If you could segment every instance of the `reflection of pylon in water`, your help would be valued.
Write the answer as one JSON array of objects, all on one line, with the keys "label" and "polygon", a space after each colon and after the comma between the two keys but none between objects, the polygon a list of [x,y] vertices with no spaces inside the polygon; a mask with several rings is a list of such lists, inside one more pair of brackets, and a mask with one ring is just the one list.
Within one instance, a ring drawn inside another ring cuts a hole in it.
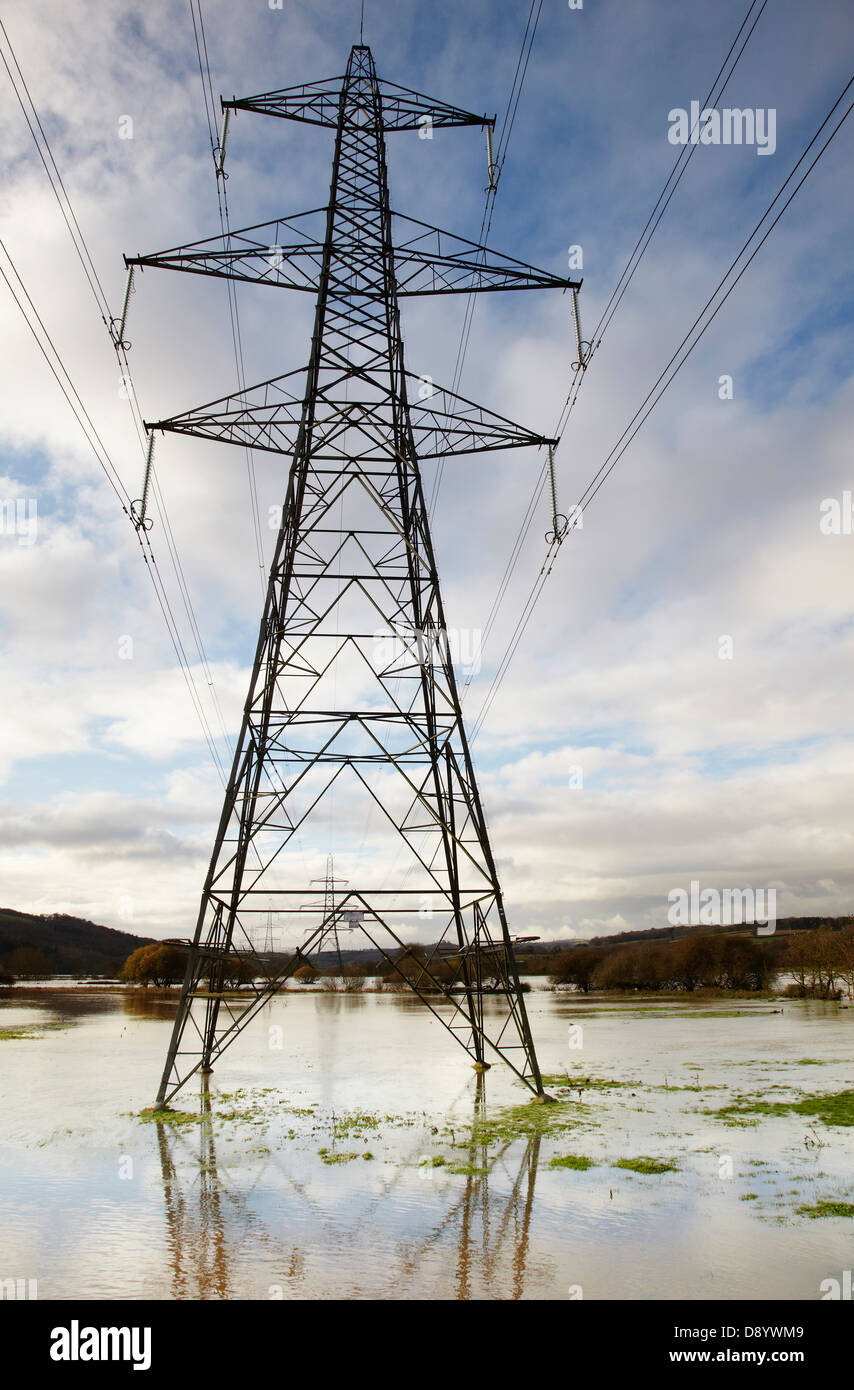
[{"label": "reflection of pylon in water", "polygon": [[[527,1283],[532,1221],[541,1139],[539,1130],[530,1135],[523,1149],[519,1140],[508,1139],[496,1147],[485,1140],[483,1124],[488,1117],[483,1074],[478,1074],[470,1134],[462,1117],[454,1133],[467,1170],[463,1184],[440,1188],[433,1194],[436,1210],[426,1231],[413,1232],[389,1247],[376,1298],[415,1297],[419,1279],[433,1269],[437,1250],[443,1251],[442,1276],[457,1299],[523,1297]],[[181,1130],[158,1121],[156,1127],[167,1220],[173,1297],[230,1298],[241,1296],[247,1251],[257,1246],[267,1249],[283,1240],[281,1227],[271,1230],[264,1223],[268,1203],[252,1204],[253,1192],[281,1191],[298,1200],[310,1224],[294,1223],[294,1231],[329,1222],[329,1214],[312,1185],[290,1173],[289,1147],[266,1149],[257,1165],[232,1186],[228,1168],[217,1159],[207,1078],[203,1078],[200,1151],[196,1153]],[[412,1154],[355,1208],[336,1211],[335,1238],[340,1250],[350,1249],[363,1241],[365,1229],[375,1230],[390,1196],[412,1173]],[[304,1284],[309,1263],[306,1250],[288,1238],[279,1255],[290,1286],[301,1285],[300,1296],[309,1296]],[[422,1156],[418,1173],[427,1182],[435,1176],[431,1154]],[[338,1296],[348,1296],[349,1290],[342,1284]],[[495,1169],[498,1182],[488,1181]]]}]

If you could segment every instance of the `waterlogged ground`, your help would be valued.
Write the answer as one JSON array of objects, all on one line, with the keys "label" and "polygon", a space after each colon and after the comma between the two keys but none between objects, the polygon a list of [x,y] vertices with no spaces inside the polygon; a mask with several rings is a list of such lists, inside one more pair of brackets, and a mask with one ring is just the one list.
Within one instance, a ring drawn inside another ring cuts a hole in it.
[{"label": "waterlogged ground", "polygon": [[378,994],[289,993],[275,1000],[220,1062],[206,1097],[193,1081],[165,1121],[140,1113],[152,1101],[169,1034],[172,1002],[127,993],[44,990],[0,993],[0,1278],[37,1279],[40,1298],[689,1298],[820,1298],[820,1282],[851,1268],[854,1249],[854,1008],[818,1003],[591,1001],[535,989],[527,1000],[553,1106],[535,1105],[508,1071],[496,1065],[479,1083],[464,1053],[413,997]]}]

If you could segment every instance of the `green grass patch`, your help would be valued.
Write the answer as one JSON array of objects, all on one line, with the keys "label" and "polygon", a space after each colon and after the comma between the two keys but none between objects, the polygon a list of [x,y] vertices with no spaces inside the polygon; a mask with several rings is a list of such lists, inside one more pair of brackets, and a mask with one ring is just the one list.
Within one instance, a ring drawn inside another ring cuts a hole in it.
[{"label": "green grass patch", "polygon": [[566,1088],[574,1090],[583,1089],[608,1089],[626,1087],[639,1087],[641,1083],[631,1080],[621,1080],[590,1076],[581,1076],[564,1073],[556,1073],[542,1076],[543,1085],[548,1088]]},{"label": "green grass patch", "polygon": [[364,1112],[357,1112],[350,1114],[333,1116],[334,1132],[336,1139],[350,1136],[361,1137],[363,1130],[376,1130],[381,1122],[377,1115]]},{"label": "green grass patch", "polygon": [[774,1116],[796,1114],[817,1119],[828,1125],[847,1127],[854,1126],[854,1090],[826,1094],[806,1094],[800,1100],[771,1102],[758,1099],[743,1099],[713,1112],[706,1112],[729,1123],[736,1123],[736,1117],[747,1115]]},{"label": "green grass patch", "polygon": [[740,1195],[740,1201],[749,1201],[758,1199],[759,1194],[752,1192]]},{"label": "green grass patch", "polygon": [[698,1093],[716,1090],[724,1090],[728,1089],[723,1083],[700,1085],[699,1084],[687,1085],[672,1084],[668,1083],[667,1085],[658,1085],[650,1087],[651,1090],[666,1092],[687,1092]]},{"label": "green grass patch", "polygon": [[568,1155],[556,1156],[551,1159],[549,1165],[550,1168],[565,1168],[583,1171],[595,1166],[593,1162],[590,1158],[580,1155],[566,1154]]},{"label": "green grass patch", "polygon": [[158,1109],[150,1108],[137,1113],[135,1117],[142,1123],[166,1124],[176,1127],[182,1127],[200,1123],[206,1117],[200,1112],[184,1112],[171,1109],[167,1107]]},{"label": "green grass patch", "polygon": [[501,1108],[490,1117],[476,1121],[472,1127],[469,1142],[486,1146],[539,1135],[551,1135],[569,1132],[594,1121],[589,1119],[589,1107],[581,1102],[567,1102],[543,1103],[532,1101],[526,1104]]},{"label": "green grass patch", "polygon": [[837,1217],[854,1218],[854,1204],[825,1200],[812,1205],[802,1206],[796,1209],[796,1214],[805,1216],[811,1219],[830,1217]]},{"label": "green grass patch", "polygon": [[678,1165],[669,1160],[657,1159],[646,1155],[633,1158],[624,1158],[617,1161],[614,1166],[643,1174],[656,1175],[678,1170]]},{"label": "green grass patch", "polygon": [[0,1028],[0,1041],[9,1040],[40,1040],[46,1032],[64,1029],[72,1026],[72,1020],[59,1020],[47,1022],[40,1022]]},{"label": "green grass patch", "polygon": [[447,1171],[450,1173],[468,1176],[487,1176],[489,1172],[487,1168],[469,1162],[448,1167]]}]

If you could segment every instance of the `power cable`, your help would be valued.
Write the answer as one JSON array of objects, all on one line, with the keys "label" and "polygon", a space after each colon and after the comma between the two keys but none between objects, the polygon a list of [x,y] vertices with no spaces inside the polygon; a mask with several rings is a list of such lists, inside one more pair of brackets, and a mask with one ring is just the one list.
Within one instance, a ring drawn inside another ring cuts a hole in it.
[{"label": "power cable", "polygon": [[[592,501],[697,345],[786,211],[853,109],[854,101],[850,104],[750,254],[733,281],[703,323],[703,319],[815,144],[854,82],[853,75],[835,102],[732,262],[612,449],[585,489],[577,506],[578,512]],[[491,706],[525,630],[551,568],[544,565],[530,592],[478,717],[472,735],[472,742],[476,737]]]},{"label": "power cable", "polygon": [[[221,230],[227,247],[231,245],[231,234],[226,185],[227,175],[221,163],[214,116],[215,104],[201,0],[189,0],[209,138],[216,178],[217,200]],[[226,286],[232,342],[238,385],[238,399],[245,405],[246,381],[245,366],[236,287],[231,280],[227,278]],[[266,596],[266,575],[256,473],[253,453],[247,446],[245,453],[252,519],[262,593]]]},{"label": "power cable", "polygon": [[[485,247],[489,237],[498,187],[516,115],[533,44],[539,22],[543,0],[532,0],[516,66],[495,157],[494,165],[490,170],[490,183],[487,189],[479,238],[480,244]],[[455,393],[459,386],[467,353],[475,307],[478,297],[477,292],[471,291],[467,297],[462,328],[454,368],[451,390]],[[428,519],[433,519],[444,473],[444,457],[438,463],[428,506]]]},{"label": "power cable", "polygon": [[[690,141],[681,149],[593,332],[587,353],[582,353],[575,367],[568,394],[553,433],[556,438],[561,438],[577,400],[593,353],[600,347],[605,333],[657,229],[696,148]],[[750,0],[747,11],[703,103],[703,110],[720,99],[733,74],[767,4],[767,0]],[[546,462],[540,471],[486,622],[483,640],[484,646],[502,605],[528,533],[534,512],[546,486],[548,467]],[[757,4],[759,9],[728,71],[727,66]],[[549,546],[544,567],[547,576],[552,571],[554,542]],[[464,700],[473,679],[470,675],[461,694]],[[525,607],[519,620],[524,621]]]}]

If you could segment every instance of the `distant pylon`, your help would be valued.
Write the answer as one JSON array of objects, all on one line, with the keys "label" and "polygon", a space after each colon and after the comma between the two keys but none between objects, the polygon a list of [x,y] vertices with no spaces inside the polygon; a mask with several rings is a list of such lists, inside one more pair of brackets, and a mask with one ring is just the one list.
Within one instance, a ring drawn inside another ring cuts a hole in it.
[{"label": "distant pylon", "polygon": [[[340,919],[358,928],[389,965],[395,966],[483,1070],[497,1054],[538,1097],[543,1087],[462,714],[418,460],[554,443],[405,370],[398,301],[403,296],[551,287],[577,289],[580,282],[562,279],[390,210],[384,141],[388,132],[494,125],[493,121],[378,79],[370,49],[353,46],[345,76],[223,103],[224,112],[255,111],[336,131],[328,207],[127,262],[316,293],[315,323],[309,367],[146,427],[288,455],[290,472],[245,710],[158,1096],[166,1104],[196,1071],[204,1073]],[[296,835],[320,834],[318,806],[333,807],[339,780],[347,796],[335,835],[339,863],[359,813],[380,813],[405,862],[380,847],[361,882],[329,895],[322,920],[279,970],[256,959],[250,924],[263,894],[275,901],[277,917],[300,912],[308,887],[291,844]],[[255,956],[258,975],[250,995],[236,997],[224,988],[228,955]],[[414,915],[431,939],[432,950],[406,973],[407,932]]]},{"label": "distant pylon", "polygon": [[[314,949],[319,952],[322,948],[325,937],[331,936],[336,954],[339,976],[343,974],[343,966],[338,929],[339,916],[335,896],[336,885],[345,886],[349,881],[335,878],[333,855],[327,855],[326,873],[323,878],[309,880],[313,884],[324,884],[324,896],[322,906],[322,921],[325,925],[324,934],[314,945]],[[315,936],[310,930],[309,935]]]}]

